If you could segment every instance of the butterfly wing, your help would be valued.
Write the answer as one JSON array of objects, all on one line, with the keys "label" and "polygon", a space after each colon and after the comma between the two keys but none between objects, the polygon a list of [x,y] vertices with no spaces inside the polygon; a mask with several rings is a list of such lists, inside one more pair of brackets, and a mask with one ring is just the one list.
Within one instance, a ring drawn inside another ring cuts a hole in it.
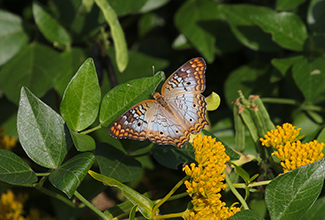
[{"label": "butterfly wing", "polygon": [[177,118],[160,105],[157,105],[156,109],[152,116],[150,124],[148,138],[153,142],[160,144],[172,144],[179,147],[189,140],[190,133],[188,131]]},{"label": "butterfly wing", "polygon": [[141,102],[137,104],[132,107],[113,122],[110,131],[110,135],[116,138],[122,139],[123,138],[128,138],[136,140],[145,140],[148,135],[148,131],[149,123],[156,108],[157,104],[155,100],[148,99]]},{"label": "butterfly wing", "polygon": [[167,97],[174,96],[178,94],[189,93],[202,93],[205,88],[205,76],[206,64],[203,58],[194,58],[190,60],[184,64],[171,75],[162,86],[161,95]]}]

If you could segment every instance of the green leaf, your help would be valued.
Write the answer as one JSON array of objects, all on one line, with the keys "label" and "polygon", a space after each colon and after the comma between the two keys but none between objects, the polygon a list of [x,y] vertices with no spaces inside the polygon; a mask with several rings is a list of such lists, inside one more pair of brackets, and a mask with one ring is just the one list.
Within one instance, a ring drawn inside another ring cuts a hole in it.
[{"label": "green leaf", "polygon": [[70,129],[70,133],[74,144],[77,150],[82,152],[86,151],[90,151],[95,150],[96,146],[96,144],[93,138],[92,137],[85,134],[75,132],[71,130]]},{"label": "green leaf", "polygon": [[276,1],[276,10],[285,11],[283,10],[288,10],[296,8],[303,3],[307,1],[305,0],[279,0],[281,1]]},{"label": "green leaf", "polygon": [[153,219],[153,217],[151,214],[154,204],[155,203],[146,197],[146,196],[142,195],[136,191],[129,187],[123,184],[116,180],[97,173],[90,170],[88,173],[95,179],[104,183],[110,186],[114,186],[119,188],[123,194],[128,200],[132,202],[133,205],[138,205],[138,209],[145,218],[149,219]]},{"label": "green leaf", "polygon": [[[240,155],[238,154],[229,147],[226,144],[222,143],[223,144],[225,148],[225,152],[230,158],[230,160],[238,160],[240,157]],[[213,134],[210,132],[204,129],[203,128],[201,132],[205,135],[210,136],[211,136],[211,137],[216,139],[216,142],[221,141],[219,142],[223,142]]]},{"label": "green leaf", "polygon": [[[148,77],[140,79],[129,81],[130,86],[123,84],[113,88],[104,96],[101,106],[99,119],[102,126],[106,127],[111,124],[114,120],[129,108],[138,102],[145,99],[145,97],[150,94],[153,87],[158,85],[164,78],[163,72],[159,72],[153,77]],[[149,92],[145,89],[151,90]]]},{"label": "green leaf", "polygon": [[5,63],[18,53],[18,52],[27,42],[29,38],[26,32],[24,31],[24,27],[22,19],[20,17],[8,12],[1,10],[0,11],[0,49],[1,47],[0,54],[0,65],[4,64]]},{"label": "green leaf", "polygon": [[321,192],[323,186],[325,174],[324,170],[325,162],[324,158],[320,160],[311,164],[300,167],[290,172],[281,175],[272,180],[272,181],[266,188],[266,192],[265,196],[266,204],[270,213],[271,219],[301,219],[304,214],[312,205],[316,200]]},{"label": "green leaf", "polygon": [[325,197],[321,197],[323,198],[318,199],[309,210],[305,213],[304,217],[307,219],[320,219],[324,218],[325,212]]},{"label": "green leaf", "polygon": [[34,92],[36,96],[40,97],[44,95],[53,85],[56,80],[60,75],[62,66],[62,62],[61,58],[57,52],[49,47],[36,43],[29,45],[25,47],[12,59],[5,65],[1,68],[0,73],[0,86],[6,95],[8,99],[18,104],[19,98],[19,92],[22,86],[26,86],[27,87]]},{"label": "green leaf", "polygon": [[82,64],[86,59],[86,51],[80,48],[75,47],[70,50],[66,50],[65,52],[61,53],[62,63],[63,66],[61,70],[62,74],[61,75],[55,83],[54,87],[56,91],[61,95],[59,96],[63,96],[65,90],[72,77],[73,77],[78,70]]},{"label": "green leaf", "polygon": [[217,109],[219,107],[220,103],[220,97],[217,93],[213,92],[207,97],[206,96],[207,107],[207,111],[213,111]]},{"label": "green leaf", "polygon": [[60,43],[58,44],[67,45],[71,43],[71,37],[67,30],[56,20],[52,16],[52,15],[47,12],[41,4],[34,0],[33,5],[33,13],[35,21],[39,29],[45,37],[46,39],[55,44]]},{"label": "green leaf", "polygon": [[232,220],[245,220],[243,219],[248,220],[264,220],[264,218],[263,218],[254,212],[250,210],[243,210],[241,211],[236,213],[231,219]]},{"label": "green leaf", "polygon": [[19,105],[17,120],[17,128],[20,142],[27,155],[36,163],[44,167],[51,168],[56,168],[61,164],[67,153],[68,147],[70,147],[71,140],[69,138],[69,133],[61,116],[31,93],[25,86],[21,90],[21,98]]},{"label": "green leaf", "polygon": [[216,40],[211,31],[211,26],[216,26],[210,22],[219,18],[216,2],[211,0],[203,0],[199,1],[191,0],[185,2],[177,12],[175,16],[175,24],[179,31],[185,35],[191,42],[199,52],[203,55],[207,62],[211,62],[214,60],[214,56],[216,48],[215,46]]},{"label": "green leaf", "polygon": [[250,182],[250,176],[244,169],[239,166],[235,165],[237,164],[232,163],[232,166],[236,167],[235,168],[235,172],[240,176],[241,176],[244,181],[248,183]]},{"label": "green leaf", "polygon": [[[270,42],[265,41],[268,37],[258,32],[253,26],[256,25],[262,29],[263,31],[272,35],[272,40],[282,47],[296,51],[302,51],[305,41],[308,37],[306,28],[304,24],[298,16],[289,12],[280,12],[278,13],[269,8],[249,5],[227,5],[223,4],[218,6],[220,10],[224,15],[226,19],[230,24],[232,29],[239,40],[245,45],[252,49],[257,50],[262,49],[260,50],[272,51],[275,45],[270,44]],[[256,33],[252,31],[257,31]]]},{"label": "green leaf", "polygon": [[325,79],[325,61],[324,57],[320,57],[318,58],[313,60],[309,60],[306,58],[302,59],[295,63],[292,69],[293,77],[296,83],[303,94],[306,102],[313,102],[320,93],[324,91],[325,87],[324,85]]},{"label": "green leaf", "polygon": [[128,59],[127,46],[125,39],[124,33],[122,27],[121,27],[116,14],[109,4],[106,0],[95,0],[96,3],[99,7],[103,13],[105,18],[109,25],[114,43],[115,50],[116,56],[116,61],[119,71],[122,72],[124,71],[128,63]]},{"label": "green leaf", "polygon": [[61,115],[67,123],[70,128],[75,131],[82,131],[93,123],[97,117],[101,97],[101,93],[96,72],[95,67],[91,58],[90,58],[85,61],[76,74],[71,80],[66,89],[60,106]]},{"label": "green leaf", "polygon": [[290,68],[291,67],[296,63],[298,63],[302,61],[303,60],[303,56],[293,56],[295,57],[281,58],[276,58],[272,59],[271,64],[281,72],[283,76],[285,76],[287,72]]},{"label": "green leaf", "polygon": [[147,1],[148,0],[139,0],[135,1],[123,0],[110,0],[108,1],[110,5],[114,10],[118,16],[121,16],[126,15],[131,13],[135,13],[139,11],[144,5]]},{"label": "green leaf", "polygon": [[311,0],[309,4],[307,16],[307,23],[309,27],[312,32],[320,33],[324,33],[325,31],[325,20],[323,15],[325,15],[323,13],[325,9],[325,5],[323,0]]},{"label": "green leaf", "polygon": [[169,168],[174,169],[178,169],[178,165],[186,163],[196,163],[194,154],[194,150],[193,147],[188,147],[185,149],[180,149],[174,146],[170,145],[159,145],[155,144],[152,148],[151,151],[154,158],[162,165]]},{"label": "green leaf", "polygon": [[76,189],[77,189],[84,178],[91,167],[95,160],[95,158],[93,154],[88,152],[87,153],[83,153],[76,156],[72,158],[66,162],[61,166],[50,174],[49,179],[52,184],[57,188],[64,192],[69,198],[71,198]]},{"label": "green leaf", "polygon": [[132,180],[136,177],[140,175],[142,171],[141,163],[132,157],[128,156],[123,152],[106,143],[101,143],[97,145],[95,153],[96,155],[96,159],[98,163],[101,173],[106,176],[113,178],[121,182],[128,182]]},{"label": "green leaf", "polygon": [[25,163],[22,159],[12,152],[7,150],[1,149],[0,150],[0,180],[10,184],[20,185],[29,184],[35,183],[37,181],[37,177],[35,173],[26,162]]}]

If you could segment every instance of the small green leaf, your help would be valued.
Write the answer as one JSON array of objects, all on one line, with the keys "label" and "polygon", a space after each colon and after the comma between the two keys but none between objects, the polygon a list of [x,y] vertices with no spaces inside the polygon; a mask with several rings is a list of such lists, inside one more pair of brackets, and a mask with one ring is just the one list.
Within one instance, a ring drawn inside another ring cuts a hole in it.
[{"label": "small green leaf", "polygon": [[83,153],[76,156],[72,158],[66,162],[61,166],[50,174],[49,179],[50,181],[53,185],[54,186],[62,191],[70,198],[78,187],[84,178],[91,167],[95,160],[95,158],[93,154],[88,152],[87,153]]},{"label": "small green leaf", "polygon": [[27,88],[23,87],[21,90],[21,98],[19,105],[17,120],[17,128],[20,142],[25,152],[35,163],[48,168],[56,168],[61,164],[66,155],[71,142],[68,130],[65,126],[65,123],[61,116],[31,93]]},{"label": "small green leaf", "polygon": [[285,76],[287,72],[290,68],[291,67],[297,62],[299,62],[303,60],[303,56],[293,56],[295,57],[283,58],[276,58],[272,59],[271,64],[281,72],[283,76]]},{"label": "small green leaf", "polygon": [[292,69],[293,77],[296,83],[301,91],[304,95],[306,100],[306,102],[311,102],[315,101],[316,97],[322,92],[324,92],[325,88],[324,82],[325,80],[325,59],[322,57],[320,57],[316,59],[311,61],[306,58],[302,59],[298,62],[295,63]]},{"label": "small green leaf", "polygon": [[22,160],[22,159],[12,152],[7,150],[1,149],[0,150],[0,180],[10,184],[20,185],[29,184],[35,183],[37,180],[37,176],[27,163]]},{"label": "small green leaf", "polygon": [[95,0],[96,3],[99,7],[104,15],[104,16],[110,27],[111,32],[114,43],[115,50],[116,56],[116,60],[119,71],[122,72],[124,71],[128,63],[128,59],[127,46],[125,39],[124,33],[122,27],[121,27],[116,14],[109,4],[108,1],[104,0]]},{"label": "small green leaf", "polygon": [[98,163],[101,173],[106,176],[113,178],[121,182],[126,182],[130,181],[141,174],[142,170],[141,163],[135,159],[127,155],[123,152],[106,143],[100,143],[96,148],[95,155],[96,153],[96,159]]},{"label": "small green leaf", "polygon": [[85,61],[76,74],[71,80],[66,89],[60,106],[61,115],[67,123],[70,128],[75,131],[82,131],[93,123],[97,117],[100,101],[101,93],[96,72],[93,60],[90,58]]},{"label": "small green leaf", "polygon": [[29,38],[27,34],[24,30],[23,22],[21,18],[18,16],[14,14],[1,10],[0,11],[0,49],[1,47],[0,54],[0,65],[4,64],[5,63],[18,53],[18,52],[27,42]]},{"label": "small green leaf", "polygon": [[250,210],[243,210],[241,211],[236,213],[231,219],[232,220],[245,220],[243,219],[248,220],[264,220],[264,218],[263,218],[254,212]]},{"label": "small green leaf", "polygon": [[235,168],[235,171],[238,175],[242,177],[245,182],[249,183],[250,181],[250,177],[248,173],[242,168],[233,163],[232,162],[232,166],[236,167]]},{"label": "small green leaf", "polygon": [[168,145],[157,145],[155,144],[151,149],[152,154],[155,159],[161,164],[166,167],[173,169],[178,169],[178,165],[186,163],[196,163],[194,155],[194,151],[193,147],[188,147],[184,149],[180,149],[174,146]]},{"label": "small green leaf", "polygon": [[211,26],[215,27],[215,24],[210,22],[216,21],[219,17],[219,14],[217,10],[217,3],[213,1],[209,0],[193,1],[186,1],[177,12],[175,16],[175,24],[179,31],[187,37],[196,48],[204,57],[208,62],[213,62],[214,58],[216,47],[215,45],[216,41],[215,37],[211,33]]},{"label": "small green leaf", "polygon": [[307,16],[307,23],[309,27],[312,32],[320,33],[324,33],[325,31],[325,20],[323,16],[323,12],[325,9],[325,5],[323,0],[311,0],[309,4]]},{"label": "small green leaf", "polygon": [[134,205],[136,206],[133,206],[129,214],[129,220],[134,220],[135,218],[136,213],[138,205]]},{"label": "small green leaf", "polygon": [[96,146],[96,144],[94,140],[91,136],[84,134],[75,132],[75,131],[70,130],[70,133],[74,144],[77,150],[81,152],[88,151],[90,151],[95,150]]},{"label": "small green leaf", "polygon": [[207,107],[207,111],[212,111],[216,110],[219,106],[221,101],[220,102],[220,97],[217,93],[213,92],[207,97],[206,96]]},{"label": "small green leaf", "polygon": [[40,97],[44,95],[49,89],[53,87],[54,83],[60,75],[62,66],[62,61],[60,56],[58,52],[51,48],[37,43],[33,43],[25,47],[13,58],[1,68],[0,73],[0,86],[8,98],[15,103],[19,103],[19,92],[22,86],[25,86],[32,90],[36,96]]},{"label": "small green leaf", "polygon": [[114,10],[118,16],[121,16],[129,14],[133,14],[139,11],[144,5],[147,1],[148,0],[139,0],[135,1],[123,0],[110,0],[109,3]]},{"label": "small green leaf", "polygon": [[[129,108],[138,102],[145,99],[151,92],[152,88],[160,83],[164,78],[163,72],[159,72],[153,77],[148,77],[140,79],[133,80],[128,83],[131,87],[126,84],[118,85],[120,86],[115,87],[106,94],[103,99],[101,106],[99,119],[102,126],[106,127],[111,124],[114,120]],[[149,92],[145,89],[151,90]]]},{"label": "small green leaf", "polygon": [[149,219],[153,219],[153,217],[151,213],[154,205],[154,202],[147,198],[146,196],[142,195],[136,191],[129,187],[123,184],[116,180],[97,173],[90,170],[88,173],[95,179],[104,183],[110,186],[114,186],[119,188],[123,194],[128,200],[132,202],[133,205],[138,205],[138,209],[145,218]]},{"label": "small green leaf", "polygon": [[276,10],[281,11],[283,11],[297,8],[300,5],[305,2],[307,1],[305,0],[282,0],[280,1],[276,1]]},{"label": "small green leaf", "polygon": [[34,0],[33,5],[33,13],[35,20],[36,23],[38,27],[47,40],[48,40],[53,43],[58,43],[63,45],[67,45],[71,43],[71,37],[70,35],[64,27],[47,12],[41,4]]},{"label": "small green leaf", "polygon": [[316,200],[321,192],[323,186],[325,175],[324,168],[325,164],[325,160],[324,158],[311,164],[300,167],[290,172],[281,175],[272,180],[272,181],[266,188],[265,197],[266,204],[270,213],[271,219],[301,219],[304,214],[312,205]]}]

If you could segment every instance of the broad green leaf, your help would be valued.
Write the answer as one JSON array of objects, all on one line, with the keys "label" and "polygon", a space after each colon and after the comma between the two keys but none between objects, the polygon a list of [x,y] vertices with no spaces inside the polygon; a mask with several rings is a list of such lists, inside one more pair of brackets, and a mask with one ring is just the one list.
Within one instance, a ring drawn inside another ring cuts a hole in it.
[{"label": "broad green leaf", "polygon": [[95,150],[96,146],[96,144],[94,140],[91,136],[84,134],[75,132],[75,131],[70,130],[70,133],[74,144],[77,150],[82,152],[86,151],[90,151]]},{"label": "broad green leaf", "polygon": [[127,155],[123,152],[106,143],[100,143],[96,148],[95,155],[96,153],[96,159],[98,163],[101,173],[106,176],[113,178],[121,182],[128,182],[141,174],[142,170],[141,163],[135,159]]},{"label": "broad green leaf", "polygon": [[25,152],[34,162],[44,167],[51,168],[56,168],[61,164],[66,155],[71,142],[68,130],[65,126],[65,123],[61,116],[31,93],[25,86],[21,90],[21,97],[19,105],[17,120],[17,128],[20,142]]},{"label": "broad green leaf", "polygon": [[33,5],[33,13],[35,21],[38,27],[47,40],[55,44],[60,43],[58,44],[67,45],[71,43],[71,37],[67,30],[50,14],[49,14],[41,4],[34,0]]},{"label": "broad green leaf", "polygon": [[123,194],[128,200],[132,202],[133,205],[138,205],[138,209],[145,218],[149,219],[153,219],[153,217],[151,214],[154,204],[155,203],[146,197],[146,196],[142,195],[136,191],[135,191],[131,188],[123,184],[116,180],[103,175],[97,173],[90,170],[88,173],[95,179],[104,183],[110,186],[114,186],[119,188]]},{"label": "broad green leaf", "polygon": [[281,72],[284,77],[285,75],[290,68],[291,67],[296,63],[301,61],[303,60],[303,56],[293,56],[295,57],[281,58],[276,58],[272,59],[271,64]]},{"label": "broad green leaf", "polygon": [[[302,51],[305,41],[308,37],[306,27],[300,18],[295,14],[288,12],[278,12],[274,11],[270,8],[250,5],[219,5],[219,9],[224,15],[226,19],[230,24],[234,32],[240,41],[250,48],[257,50],[259,49],[264,50],[272,50],[272,45],[268,42],[265,41],[266,35],[262,38],[256,35],[252,31],[253,26],[256,25],[262,29],[263,31],[272,35],[272,40],[282,47],[296,51]],[[260,48],[261,46],[265,46],[265,48]]]},{"label": "broad green leaf", "polygon": [[325,33],[325,20],[323,15],[325,15],[323,13],[325,9],[325,5],[323,0],[311,0],[309,4],[307,18],[307,23],[311,31],[318,33]]},{"label": "broad green leaf", "polygon": [[280,0],[276,1],[276,10],[288,10],[296,8],[303,3],[307,1],[308,0]]},{"label": "broad green leaf", "polygon": [[243,219],[248,220],[264,220],[264,218],[263,218],[254,212],[250,210],[243,210],[241,211],[236,213],[231,219],[232,220],[245,220]]},{"label": "broad green leaf", "polygon": [[119,71],[122,72],[124,71],[128,63],[128,59],[127,46],[125,39],[124,33],[122,27],[121,27],[116,14],[114,10],[111,7],[109,3],[105,0],[95,0],[96,3],[99,7],[104,15],[104,16],[110,27],[111,32],[114,43],[115,52],[116,56],[116,61]]},{"label": "broad green leaf", "polygon": [[54,83],[61,73],[62,63],[61,58],[57,52],[51,48],[37,43],[33,43],[25,47],[12,59],[5,65],[1,68],[0,73],[0,86],[8,98],[15,103],[19,103],[19,92],[22,86],[25,86],[32,90],[35,95],[39,97],[43,96],[48,90],[52,88]]},{"label": "broad green leaf", "polygon": [[37,181],[37,177],[35,173],[26,162],[25,162],[18,156],[12,152],[7,150],[1,149],[0,150],[0,180],[10,184],[21,185],[27,184],[31,184]]},{"label": "broad green leaf", "polygon": [[75,76],[72,78],[65,91],[60,107],[61,114],[64,119],[70,128],[75,131],[82,131],[93,123],[97,117],[100,101],[101,93],[96,72],[93,60],[90,58],[88,58],[79,69]]},{"label": "broad green leaf", "polygon": [[194,155],[194,151],[193,147],[188,147],[185,149],[180,149],[174,146],[170,145],[159,145],[155,144],[152,148],[151,151],[154,158],[162,165],[169,168],[173,169],[177,169],[179,164],[188,163],[196,163]]},{"label": "broad green leaf", "polygon": [[0,49],[1,47],[0,54],[0,65],[4,64],[5,63],[18,53],[18,52],[27,42],[29,38],[27,34],[24,30],[24,27],[23,22],[21,18],[11,13],[1,10],[0,11]]},{"label": "broad green leaf", "polygon": [[305,213],[304,217],[307,219],[320,219],[324,218],[325,214],[325,197],[321,197],[323,198],[318,199],[309,210]]},{"label": "broad green leaf", "polygon": [[[225,148],[225,152],[230,158],[230,160],[237,160],[241,157],[238,154],[229,147],[226,144],[222,143],[223,144]],[[211,137],[216,139],[216,142],[220,141],[221,143],[222,141],[210,132],[204,129],[203,128],[201,132],[205,135],[210,136],[211,136]]]},{"label": "broad green leaf", "polygon": [[216,40],[214,36],[211,32],[211,26],[215,26],[216,19],[220,18],[217,9],[217,5],[215,1],[209,0],[203,0],[199,1],[191,0],[185,2],[177,12],[175,16],[175,24],[179,31],[186,36],[200,53],[203,55],[207,62],[211,62],[214,60],[214,56],[216,48],[215,46]]},{"label": "broad green leaf", "polygon": [[93,154],[88,152],[87,153],[83,153],[76,156],[72,158],[66,162],[61,166],[51,173],[49,177],[50,182],[57,188],[64,192],[69,198],[71,198],[76,189],[77,189],[84,178],[91,167],[95,160],[95,158]]},{"label": "broad green leaf", "polygon": [[325,81],[325,61],[324,57],[319,57],[319,58],[312,60],[306,58],[302,59],[298,62],[293,65],[292,72],[294,80],[303,94],[306,102],[313,102],[320,93],[324,91],[325,87],[324,83]]},{"label": "broad green leaf", "polygon": [[[128,83],[131,87],[126,84],[118,85],[120,86],[115,87],[106,94],[103,99],[100,110],[100,114],[99,119],[102,126],[106,127],[111,124],[114,120],[129,108],[138,102],[142,100],[146,99],[151,92],[153,87],[159,84],[164,78],[163,72],[159,72],[153,77],[148,77],[140,79],[133,80]],[[147,91],[147,89],[151,91]]]},{"label": "broad green leaf", "polygon": [[324,170],[325,162],[324,158],[320,160],[311,164],[300,167],[290,172],[281,175],[272,180],[272,182],[266,187],[265,198],[266,204],[270,213],[271,219],[301,219],[307,210],[311,207],[318,197],[321,192],[323,186],[325,174]]},{"label": "broad green leaf", "polygon": [[61,54],[62,61],[62,65],[63,65],[61,70],[62,74],[61,75],[55,83],[54,87],[56,91],[61,95],[59,96],[63,96],[65,90],[72,77],[73,77],[87,57],[86,56],[86,51],[80,48],[73,47],[71,50],[67,50]]},{"label": "broad green leaf", "polygon": [[207,111],[213,111],[217,109],[219,107],[220,103],[220,97],[217,93],[213,92],[207,97],[206,96],[207,107]]}]

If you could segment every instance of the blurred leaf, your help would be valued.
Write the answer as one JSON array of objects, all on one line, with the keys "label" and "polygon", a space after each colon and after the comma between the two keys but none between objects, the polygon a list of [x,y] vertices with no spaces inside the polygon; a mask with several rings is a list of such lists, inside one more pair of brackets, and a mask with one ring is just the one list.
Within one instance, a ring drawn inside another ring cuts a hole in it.
[{"label": "blurred leaf", "polygon": [[1,149],[0,150],[0,180],[10,184],[20,185],[29,184],[35,183],[38,179],[35,173],[26,162],[25,162],[18,156],[12,152],[7,150]]},{"label": "blurred leaf", "polygon": [[5,63],[18,53],[18,52],[27,42],[29,38],[26,32],[25,32],[22,19],[20,17],[8,12],[1,10],[0,11],[0,49],[1,47],[0,54],[0,65],[1,65]]},{"label": "blurred leaf", "polygon": [[306,103],[307,102],[313,102],[318,95],[322,92],[324,92],[325,87],[324,83],[325,79],[325,61],[324,57],[319,57],[319,58],[312,60],[310,60],[306,58],[302,59],[295,63],[292,69],[292,71],[293,77],[298,87],[304,95]]},{"label": "blurred leaf", "polygon": [[47,40],[54,44],[58,43],[63,45],[67,45],[71,43],[71,37],[69,33],[67,31],[52,15],[48,13],[42,5],[36,1],[33,1],[33,13],[35,21],[38,27]]},{"label": "blurred leaf", "polygon": [[133,80],[129,82],[130,86],[123,84],[113,88],[104,96],[101,106],[99,119],[102,126],[106,127],[112,123],[115,119],[129,108],[141,100],[144,100],[151,92],[144,89],[152,89],[155,85],[156,87],[160,81],[164,78],[163,72],[159,72],[153,77],[148,77],[140,79]]},{"label": "blurred leaf", "polygon": [[9,99],[15,103],[18,103],[19,99],[19,92],[22,86],[26,86],[27,87],[34,92],[36,96],[40,97],[44,95],[53,85],[56,80],[60,75],[62,66],[62,62],[61,58],[57,52],[49,47],[36,43],[29,45],[25,47],[12,59],[5,65],[1,68],[0,73],[0,86],[3,90],[7,97]]},{"label": "blurred leaf", "polygon": [[307,23],[311,31],[318,33],[324,33],[325,31],[325,20],[323,15],[325,15],[323,13],[325,9],[325,1],[321,0],[311,0],[309,4],[308,12],[307,17]]},{"label": "blurred leaf", "polygon": [[285,76],[287,72],[294,64],[299,62],[303,60],[303,56],[293,56],[295,57],[281,58],[276,58],[272,59],[271,64],[281,72],[283,76]]},{"label": "blurred leaf", "polygon": [[88,152],[87,153],[83,153],[76,156],[70,159],[61,166],[51,173],[49,177],[50,182],[57,188],[64,192],[69,198],[71,198],[76,189],[77,189],[84,178],[91,167],[95,160],[95,158],[93,154]]},{"label": "blurred leaf", "polygon": [[[95,0],[96,3],[100,8],[104,16],[110,27],[112,38],[113,38],[116,57],[116,61],[118,68],[119,71],[122,72],[124,71],[128,63],[128,59],[127,46],[125,39],[124,33],[122,27],[121,27],[116,14],[109,4],[106,0]],[[127,1],[130,2],[132,1]]]},{"label": "blurred leaf", "polygon": [[162,165],[169,168],[174,169],[178,169],[178,165],[185,163],[196,163],[194,155],[194,151],[193,147],[188,147],[184,149],[180,149],[174,146],[170,145],[159,145],[155,144],[152,148],[151,151],[154,158]]},{"label": "blurred leaf", "polygon": [[60,165],[65,157],[70,146],[71,141],[69,138],[69,133],[61,116],[31,93],[25,86],[21,90],[21,98],[19,105],[17,120],[17,128],[20,142],[25,152],[33,161],[41,166],[54,169]]},{"label": "blurred leaf", "polygon": [[144,5],[147,1],[148,0],[139,0],[135,1],[123,0],[108,0],[108,2],[110,5],[114,10],[118,16],[121,16],[126,15],[131,13],[135,13],[139,11]]},{"label": "blurred leaf", "polygon": [[119,188],[123,194],[128,200],[132,202],[133,205],[138,205],[138,209],[145,218],[149,219],[153,219],[153,217],[151,214],[154,204],[155,203],[146,197],[146,196],[142,195],[136,191],[121,183],[114,179],[105,176],[94,172],[90,170],[88,173],[95,179],[104,183],[110,186],[114,186]]},{"label": "blurred leaf", "polygon": [[281,175],[272,180],[272,181],[266,188],[265,196],[266,204],[269,210],[271,219],[301,219],[305,213],[312,205],[316,200],[321,192],[323,186],[325,174],[324,170],[325,162],[324,158],[320,160],[311,164],[300,167],[290,172]]},{"label": "blurred leaf", "polygon": [[191,0],[185,2],[178,10],[175,16],[175,24],[181,33],[185,35],[208,62],[212,62],[214,60],[214,56],[216,48],[215,45],[216,41],[214,36],[208,31],[205,29],[211,30],[211,28],[206,28],[213,26],[212,21],[218,19],[219,17],[217,9],[217,5],[215,1],[211,0],[203,0],[199,1]]},{"label": "blurred leaf", "polygon": [[93,123],[97,117],[101,97],[101,93],[96,72],[93,60],[90,58],[88,58],[79,69],[75,76],[71,80],[67,87],[63,96],[62,101],[60,107],[61,114],[64,119],[70,128],[75,131],[82,131]]},{"label": "blurred leaf", "polygon": [[90,136],[85,134],[75,132],[70,130],[70,133],[74,144],[77,150],[82,152],[86,151],[90,151],[95,150],[96,146],[95,140]]},{"label": "blurred leaf", "polygon": [[207,111],[213,111],[217,109],[219,107],[220,103],[220,97],[217,93],[213,92],[206,98],[207,106]]},{"label": "blurred leaf", "polygon": [[141,174],[142,170],[141,163],[132,157],[127,155],[123,152],[108,144],[104,143],[101,143],[97,145],[95,153],[96,155],[96,159],[98,163],[101,173],[106,176],[113,178],[121,182],[128,182],[132,180],[136,177]]},{"label": "blurred leaf", "polygon": [[147,0],[145,4],[142,7],[139,12],[144,13],[148,12],[163,6],[163,5],[167,4],[170,0]]},{"label": "blurred leaf", "polygon": [[282,11],[287,10],[288,10],[296,8],[300,5],[304,3],[305,2],[307,1],[305,0],[277,0],[276,3],[276,10],[281,10],[279,11],[284,10]]},{"label": "blurred leaf", "polygon": [[242,219],[249,220],[264,220],[264,218],[263,218],[254,212],[250,210],[243,210],[241,211],[236,213],[231,219],[232,220],[244,220]]},{"label": "blurred leaf", "polygon": [[67,50],[62,53],[61,52],[62,64],[63,66],[61,70],[62,73],[56,82],[54,86],[57,92],[62,96],[67,86],[71,79],[86,59],[86,51],[80,48],[74,47],[70,50]]}]

